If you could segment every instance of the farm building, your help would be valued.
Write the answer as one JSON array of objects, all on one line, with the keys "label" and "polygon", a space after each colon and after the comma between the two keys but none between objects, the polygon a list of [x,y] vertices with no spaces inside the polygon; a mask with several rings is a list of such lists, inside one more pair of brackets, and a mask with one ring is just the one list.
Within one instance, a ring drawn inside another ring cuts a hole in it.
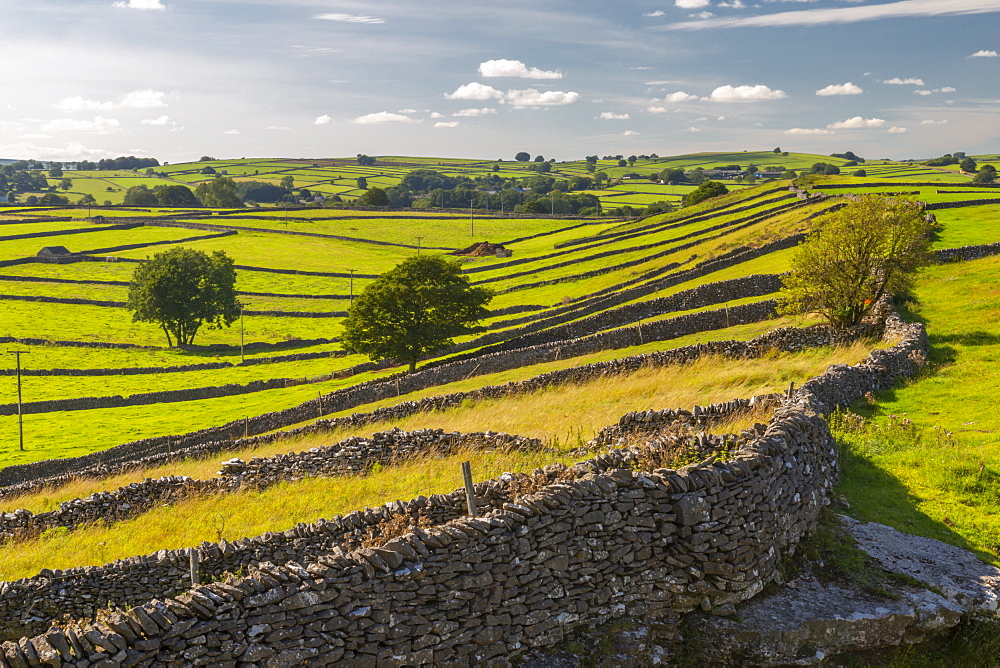
[{"label": "farm building", "polygon": [[41,262],[64,264],[82,261],[86,257],[81,254],[71,252],[64,246],[52,246],[48,247],[44,247],[35,255]]}]

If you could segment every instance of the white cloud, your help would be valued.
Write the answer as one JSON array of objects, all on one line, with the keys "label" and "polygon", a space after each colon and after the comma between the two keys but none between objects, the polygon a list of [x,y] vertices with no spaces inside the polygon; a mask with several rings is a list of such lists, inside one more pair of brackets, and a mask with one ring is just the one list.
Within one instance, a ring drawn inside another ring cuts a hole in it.
[{"label": "white cloud", "polygon": [[887,132],[893,134],[898,134],[907,133],[907,129],[904,127],[895,126],[891,126]]},{"label": "white cloud", "polygon": [[943,88],[934,89],[934,92],[956,92],[957,90],[956,88],[952,87],[941,87]]},{"label": "white cloud", "polygon": [[631,116],[627,113],[602,112],[598,117],[599,119],[604,120],[629,120]]},{"label": "white cloud", "polygon": [[826,135],[833,134],[830,130],[822,129],[793,128],[792,128],[783,132],[784,134],[793,135]]},{"label": "white cloud", "polygon": [[273,131],[287,131],[292,129],[291,127],[283,126],[277,126],[272,125],[264,127],[266,130]]},{"label": "white cloud", "polygon": [[91,149],[77,142],[72,142],[63,147],[42,146],[26,142],[15,144],[0,145],[0,154],[6,155],[30,157],[41,160],[71,160],[94,159],[105,157],[112,157],[113,153],[100,149]]},{"label": "white cloud", "polygon": [[665,96],[663,100],[665,102],[676,103],[689,101],[698,99],[698,96],[687,93],[683,91],[676,91]]},{"label": "white cloud", "polygon": [[644,17],[657,17],[664,16],[665,12],[662,10],[654,10],[656,11],[648,12],[643,14]]},{"label": "white cloud", "polygon": [[624,132],[623,131],[623,136],[638,136],[640,133],[636,131],[632,130],[628,130]]},{"label": "white cloud", "polygon": [[326,20],[340,22],[368,24],[381,24],[386,23],[384,19],[369,16],[359,15],[353,15],[341,13],[325,13],[314,16],[315,19]]},{"label": "white cloud", "polygon": [[125,94],[115,101],[99,101],[86,99],[81,96],[75,96],[61,99],[52,106],[65,113],[72,113],[84,111],[103,111],[124,108],[137,108],[141,109],[160,108],[168,106],[164,100],[166,92],[147,89],[132,91]]},{"label": "white cloud", "polygon": [[512,77],[532,79],[563,79],[563,73],[556,71],[546,71],[533,67],[529,67],[519,60],[496,59],[484,62],[479,65],[478,71],[481,76],[489,78],[504,77]]},{"label": "white cloud", "polygon": [[947,119],[937,120],[925,119],[920,122],[921,125],[941,125],[946,124],[949,122]]},{"label": "white cloud", "polygon": [[97,116],[93,120],[67,119],[54,119],[44,124],[41,128],[43,132],[83,132],[106,135],[115,133],[120,130],[120,122],[116,119]]},{"label": "white cloud", "polygon": [[222,132],[222,134],[227,135],[241,135],[241,132],[237,129],[233,128],[235,129],[230,129]]},{"label": "white cloud", "polygon": [[[664,25],[659,30],[702,30],[715,28],[809,26],[853,23],[872,20],[911,17],[925,17],[967,15],[1000,12],[1000,5],[992,0],[901,0],[894,2],[838,8],[823,8],[788,11],[745,17],[728,17],[716,18],[705,21],[690,21]],[[709,4],[709,0],[676,0],[678,6],[689,8],[700,8]]]},{"label": "white cloud", "polygon": [[914,93],[923,96],[928,96],[932,94],[932,90],[915,90]]},{"label": "white cloud", "polygon": [[703,131],[699,128],[692,126],[688,127],[686,131],[692,133],[698,133]]},{"label": "white cloud", "polygon": [[160,0],[124,0],[122,1],[114,2],[112,6],[124,8],[146,10],[163,10],[166,8]]},{"label": "white cloud", "polygon": [[727,85],[716,87],[708,97],[702,99],[721,102],[738,102],[782,99],[788,96],[783,90],[772,90],[767,86],[758,84],[759,85],[745,85],[735,86]]},{"label": "white cloud", "polygon": [[658,106],[648,106],[646,109],[647,112],[655,114],[665,113],[669,110],[667,108]]},{"label": "white cloud", "polygon": [[970,58],[979,57],[998,57],[998,52],[994,50],[981,50],[974,53],[969,56]]},{"label": "white cloud", "polygon": [[423,109],[423,110],[411,108],[406,108],[404,109],[400,109],[398,113],[405,114],[428,113],[431,111],[428,109]]},{"label": "white cloud", "polygon": [[371,124],[394,123],[418,123],[422,121],[406,116],[386,111],[382,111],[361,116],[350,121],[357,124]]},{"label": "white cloud", "polygon": [[140,120],[140,123],[145,125],[160,126],[177,125],[168,115],[162,115],[156,118]]},{"label": "white cloud", "polygon": [[721,115],[716,118],[717,121],[722,121],[726,120],[727,117],[723,115]]},{"label": "white cloud", "polygon": [[121,99],[117,105],[123,108],[159,108],[167,106],[163,98],[167,95],[163,92],[148,89],[146,90],[138,90],[125,94]]},{"label": "white cloud", "polygon": [[441,128],[452,128],[457,127],[461,124],[457,121],[449,121],[451,122],[444,121],[440,121],[435,123],[434,127]]},{"label": "white cloud", "polygon": [[460,86],[451,94],[445,94],[445,98],[455,100],[479,100],[498,99],[503,97],[503,92],[490,86],[475,82],[470,83]]},{"label": "white cloud", "polygon": [[882,81],[882,83],[886,84],[897,85],[916,85],[921,86],[925,85],[924,81],[920,78],[909,78],[903,79],[898,77],[894,77],[894,78]]},{"label": "white cloud", "polygon": [[716,16],[715,14],[709,11],[704,11],[688,15],[692,18],[700,19],[704,20],[712,18]]},{"label": "white cloud", "polygon": [[446,117],[445,115],[438,112],[433,112],[429,115],[431,119],[442,119]]},{"label": "white cloud", "polygon": [[316,118],[314,122],[315,125],[326,125],[332,123],[333,118],[329,115],[325,114]]},{"label": "white cloud", "polygon": [[848,82],[843,84],[832,84],[816,91],[816,95],[821,96],[850,95],[863,94],[863,89],[851,82]]},{"label": "white cloud", "polygon": [[495,114],[498,112],[495,108],[483,107],[485,108],[469,108],[461,110],[452,114],[453,117],[478,117]]},{"label": "white cloud", "polygon": [[848,119],[830,124],[826,127],[833,129],[850,129],[867,128],[884,127],[886,123],[884,119],[874,118],[866,119],[860,116],[856,116]]},{"label": "white cloud", "polygon": [[505,101],[515,107],[519,108],[535,106],[559,106],[577,103],[581,99],[579,93],[571,91],[567,92],[561,91],[540,91],[533,89],[524,89],[520,90],[508,90],[504,97]]},{"label": "white cloud", "polygon": [[727,8],[742,9],[747,7],[741,0],[733,0],[730,2],[720,2],[717,7]]}]

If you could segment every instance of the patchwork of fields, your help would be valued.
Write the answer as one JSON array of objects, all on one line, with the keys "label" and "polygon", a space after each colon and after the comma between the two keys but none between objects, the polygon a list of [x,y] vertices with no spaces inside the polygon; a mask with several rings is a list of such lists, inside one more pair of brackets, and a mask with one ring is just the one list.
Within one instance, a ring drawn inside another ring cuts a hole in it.
[{"label": "patchwork of fields", "polygon": [[[866,342],[771,354],[752,360],[717,358],[494,398],[473,398],[437,410],[384,417],[353,426],[315,428],[317,419],[345,418],[444,395],[505,386],[549,374],[712,341],[749,341],[779,327],[806,327],[816,320],[773,316],[773,291],[751,287],[787,270],[795,246],[816,220],[857,192],[908,193],[930,205],[939,224],[935,249],[1000,242],[1000,187],[974,188],[955,170],[893,163],[864,165],[868,175],[810,178],[803,198],[785,181],[733,187],[728,195],[644,219],[503,216],[485,212],[300,209],[187,210],[105,208],[97,222],[86,209],[0,208],[0,333],[10,350],[21,349],[24,450],[18,449],[17,383],[11,354],[0,370],[0,481],[5,486],[33,478],[14,466],[103,453],[142,438],[182,443],[192,431],[224,427],[226,446],[207,455],[39,486],[24,495],[1,496],[0,511],[50,512],[64,502],[166,474],[209,479],[224,461],[322,447],[346,438],[394,428],[508,432],[540,440],[544,451],[444,454],[438,462],[392,466],[346,480],[299,480],[239,497],[246,512],[227,521],[226,500],[212,496],[189,500],[107,527],[41,534],[21,543],[0,544],[3,580],[32,576],[43,568],[70,568],[195,544],[274,532],[360,506],[450,491],[461,484],[454,471],[460,458],[473,459],[480,479],[581,458],[576,451],[626,412],[700,405],[776,392],[817,375],[829,364],[855,364],[876,344]],[[964,521],[956,510],[972,496],[1000,493],[1000,441],[985,396],[994,376],[989,364],[1000,345],[995,258],[928,269],[904,313],[929,325],[932,359],[923,376],[853,407],[874,425],[896,425],[903,414],[923,432],[945,429],[966,452],[947,463],[963,481],[978,462],[978,488],[945,496],[932,491],[938,479],[905,476],[891,459],[900,451],[916,467],[928,440],[904,447],[892,433],[838,432],[848,453],[842,490],[854,504],[880,475],[898,476],[890,514],[861,500],[858,514],[975,549],[985,560],[1000,560],[1000,522],[986,512]],[[504,244],[514,256],[465,258],[464,271],[473,283],[496,291],[483,327],[420,365],[442,369],[441,381],[399,389],[403,366],[373,363],[340,347],[341,320],[352,300],[373,278],[415,253],[453,253],[477,240]],[[124,305],[132,270],[152,254],[178,246],[226,253],[235,260],[243,317],[229,329],[200,331],[192,349],[168,348],[158,326],[133,322]],[[356,178],[388,187],[418,165],[453,175],[525,176],[524,163],[456,161],[383,158],[367,168],[348,161],[238,160],[212,162],[218,173],[273,182],[291,174],[298,189],[357,197]],[[822,157],[765,153],[715,154],[597,165],[611,176],[740,162],[802,170]],[[135,184],[204,182],[200,164],[158,167],[159,176],[67,172],[77,192],[110,199]],[[678,200],[692,188],[645,182],[595,190],[605,208]],[[64,246],[87,261],[59,264],[24,261],[44,246]],[[396,382],[396,394],[348,401],[352,388],[374,386],[379,381]],[[769,416],[756,413],[711,425],[710,432],[735,433]],[[553,176],[587,175],[583,161],[553,164]],[[235,441],[270,432],[277,438],[250,446]],[[259,418],[280,411],[296,416],[279,424]],[[945,317],[952,303],[961,305],[962,319]],[[146,393],[159,393],[150,401],[127,402]],[[907,499],[915,489],[934,498]]]}]

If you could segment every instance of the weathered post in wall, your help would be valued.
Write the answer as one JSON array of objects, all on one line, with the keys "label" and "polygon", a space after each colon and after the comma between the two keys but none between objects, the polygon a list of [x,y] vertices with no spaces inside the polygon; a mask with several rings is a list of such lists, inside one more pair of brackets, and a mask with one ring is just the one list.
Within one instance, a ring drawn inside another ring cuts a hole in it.
[{"label": "weathered post in wall", "polygon": [[21,354],[27,354],[31,351],[23,350],[8,350],[7,352],[16,356],[17,397],[18,413],[19,451],[24,451],[23,422],[22,390],[21,375],[21,365],[20,358]]}]

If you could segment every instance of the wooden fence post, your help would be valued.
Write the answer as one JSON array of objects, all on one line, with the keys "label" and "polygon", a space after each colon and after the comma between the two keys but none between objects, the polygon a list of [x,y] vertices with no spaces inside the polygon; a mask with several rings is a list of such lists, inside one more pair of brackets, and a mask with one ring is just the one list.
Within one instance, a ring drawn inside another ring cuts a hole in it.
[{"label": "wooden fence post", "polygon": [[191,586],[196,587],[200,584],[199,569],[199,558],[197,548],[193,547],[189,549],[189,560],[190,572]]},{"label": "wooden fence post", "polygon": [[471,463],[467,461],[462,463],[462,470],[466,492],[468,509],[470,517],[477,517],[477,511],[474,493],[473,479],[471,471]]}]

